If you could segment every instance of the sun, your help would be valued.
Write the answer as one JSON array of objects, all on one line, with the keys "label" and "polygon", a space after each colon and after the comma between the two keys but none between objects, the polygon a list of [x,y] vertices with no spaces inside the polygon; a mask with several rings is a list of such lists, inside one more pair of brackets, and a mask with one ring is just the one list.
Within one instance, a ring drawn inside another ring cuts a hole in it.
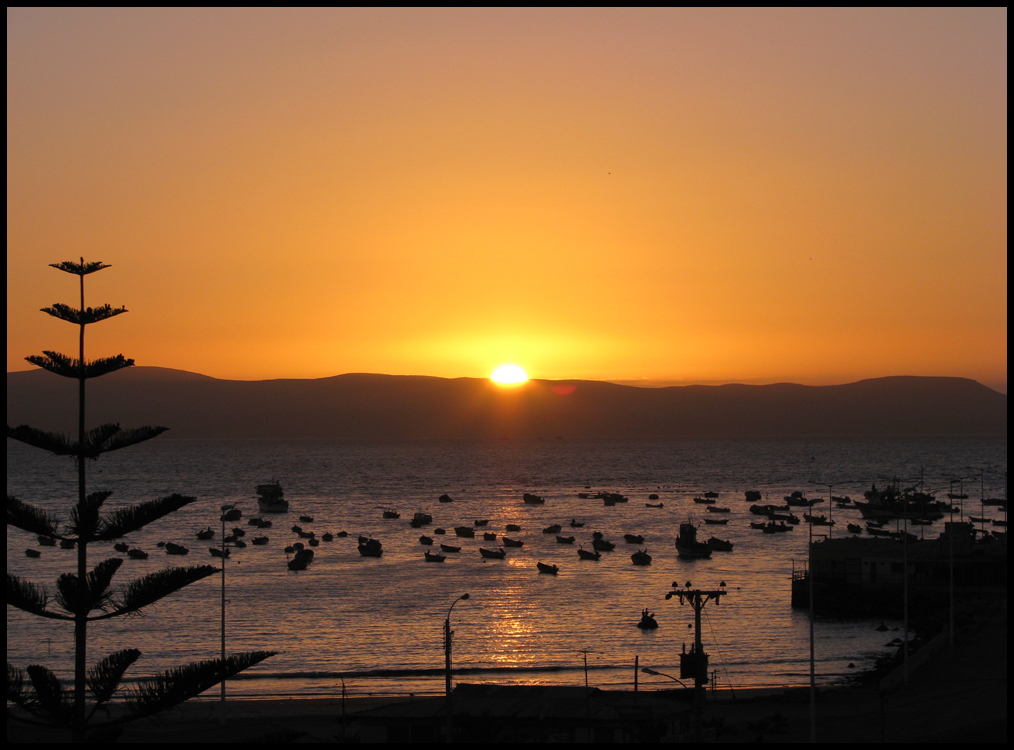
[{"label": "sun", "polygon": [[497,367],[490,376],[492,381],[501,385],[519,385],[525,383],[529,379],[527,373],[519,366],[515,364],[505,364]]}]

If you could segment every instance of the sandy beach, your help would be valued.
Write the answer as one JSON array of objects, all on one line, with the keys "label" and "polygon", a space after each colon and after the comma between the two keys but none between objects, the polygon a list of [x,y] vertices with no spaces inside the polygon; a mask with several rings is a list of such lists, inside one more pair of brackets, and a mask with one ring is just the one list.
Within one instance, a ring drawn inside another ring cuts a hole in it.
[{"label": "sandy beach", "polygon": [[[1007,659],[1006,600],[1001,608],[963,624],[952,649],[945,633],[938,636],[911,659],[907,685],[903,668],[897,668],[880,680],[879,685],[820,690],[816,700],[816,738],[818,742],[1006,742],[1007,724]],[[342,700],[338,699],[292,699],[278,700],[234,700],[227,702],[224,719],[220,702],[206,699],[193,701],[165,715],[133,725],[123,735],[120,741],[154,743],[294,741],[301,742],[335,742],[341,735]],[[809,689],[803,688],[776,693],[744,690],[722,693],[707,702],[704,712],[705,723],[715,728],[717,742],[810,742],[811,736]],[[65,734],[31,728],[8,719],[7,742],[50,742],[66,740]],[[405,697],[348,698],[345,705],[348,725],[354,730],[355,713],[396,702],[426,699]]]}]

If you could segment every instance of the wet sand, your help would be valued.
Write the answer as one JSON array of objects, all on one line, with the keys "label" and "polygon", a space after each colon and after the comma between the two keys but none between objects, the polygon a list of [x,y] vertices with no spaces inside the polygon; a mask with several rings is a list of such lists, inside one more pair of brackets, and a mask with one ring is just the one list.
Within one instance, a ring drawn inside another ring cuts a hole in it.
[{"label": "wet sand", "polygon": [[[1007,718],[1007,650],[1006,601],[1002,607],[963,626],[952,650],[945,635],[939,636],[911,661],[907,685],[901,668],[895,670],[876,687],[821,689],[816,700],[816,738],[818,742],[1005,742]],[[132,725],[120,739],[129,742],[249,742],[272,741],[335,742],[341,734],[342,699],[295,699],[279,700],[234,700],[227,703],[223,721],[221,704],[210,700],[193,701],[163,716]],[[811,741],[810,694],[806,688],[771,694],[765,691],[739,690],[708,701],[703,714],[706,723],[716,727],[718,742],[807,742]],[[48,742],[65,740],[67,734],[29,728],[8,719],[7,742]],[[355,712],[411,698],[348,698],[344,708],[351,721]]]}]

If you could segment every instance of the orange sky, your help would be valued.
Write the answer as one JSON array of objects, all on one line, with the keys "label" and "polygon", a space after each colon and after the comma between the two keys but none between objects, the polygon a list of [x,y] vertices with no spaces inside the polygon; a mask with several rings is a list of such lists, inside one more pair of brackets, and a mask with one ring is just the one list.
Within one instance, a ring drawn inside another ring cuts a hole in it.
[{"label": "orange sky", "polygon": [[74,279],[45,265],[82,256],[115,266],[91,277],[89,302],[126,305],[132,313],[91,328],[94,357],[122,352],[136,361],[228,378],[321,377],[350,371],[484,377],[500,362],[517,361],[534,377],[667,382],[840,382],[894,374],[970,376],[1007,392],[1007,10],[30,10],[7,12],[7,370],[28,369],[23,357],[47,348],[73,352],[74,330],[37,310],[56,301],[76,303]]}]

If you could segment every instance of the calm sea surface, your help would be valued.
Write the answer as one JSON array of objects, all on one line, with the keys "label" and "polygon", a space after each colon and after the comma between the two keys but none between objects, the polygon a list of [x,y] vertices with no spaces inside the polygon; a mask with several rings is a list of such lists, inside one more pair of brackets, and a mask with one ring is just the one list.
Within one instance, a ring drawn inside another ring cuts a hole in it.
[{"label": "calm sea surface", "polygon": [[[582,683],[586,656],[589,683],[602,687],[631,687],[635,663],[678,676],[679,651],[693,640],[693,610],[665,597],[674,581],[712,588],[725,581],[729,595],[705,608],[704,640],[719,687],[802,684],[808,682],[808,617],[789,606],[792,565],[806,559],[807,527],[771,536],[751,529],[746,490],[759,489],[773,503],[796,490],[827,498],[826,482],[848,482],[833,493],[858,497],[872,483],[921,481],[945,495],[952,477],[966,477],[966,511],[979,515],[980,478],[987,498],[1005,496],[1006,440],[935,439],[861,440],[696,440],[653,442],[494,442],[356,443],[332,441],[192,441],[161,438],[90,463],[89,490],[113,489],[107,508],[179,492],[199,498],[193,505],[130,536],[128,543],[152,553],[147,561],[126,560],[118,575],[119,582],[174,564],[215,563],[195,531],[218,523],[222,503],[239,503],[248,540],[255,535],[245,520],[256,513],[255,485],[278,478],[292,510],[274,517],[268,546],[236,550],[227,565],[227,649],[233,651],[268,649],[281,652],[230,684],[231,693],[340,694],[342,677],[351,694],[440,691],[443,669],[442,625],[452,601],[469,592],[453,609],[455,667],[475,670],[461,680],[509,683]],[[129,674],[139,677],[191,660],[217,657],[220,648],[221,584],[218,574],[184,590],[137,617],[93,624],[89,662],[123,647],[137,647],[145,654]],[[66,518],[77,489],[73,463],[8,440],[7,492]],[[832,682],[869,665],[899,633],[876,632],[879,621],[820,619],[816,624],[817,674],[821,682]],[[7,659],[17,666],[40,662],[69,678],[74,636],[69,625],[32,617],[8,606]],[[7,568],[52,589],[57,575],[74,570],[74,552],[40,547],[32,535],[7,527]],[[692,563],[678,558],[673,543],[680,522],[690,518],[729,517],[728,526],[700,526],[703,539],[713,534],[735,543],[734,551]],[[315,517],[306,530],[350,533],[349,537],[321,543],[308,571],[289,572],[284,547],[297,539],[290,528],[302,514]],[[506,524],[520,524],[524,548],[509,550],[505,561],[483,561],[477,548],[499,546]],[[425,563],[419,537],[422,533],[464,548],[441,564]],[[576,546],[589,547],[595,530],[617,545],[598,562],[579,561]],[[455,538],[453,528],[487,518],[499,541]],[[649,567],[633,566],[623,533],[642,534],[653,561]],[[360,557],[356,548],[359,533],[381,539],[385,553],[378,559]],[[717,505],[732,508],[726,515],[710,514],[692,499],[704,491],[720,492]],[[578,492],[622,492],[630,501],[607,508],[600,499],[578,499]],[[561,545],[542,529],[557,522],[578,539],[574,546]],[[660,629],[645,633],[635,627],[645,606],[656,613]],[[859,516],[855,510],[832,509],[836,535]],[[166,558],[160,540],[188,545],[189,556]],[[407,523],[419,509],[433,514],[433,525],[415,530]],[[558,576],[537,574],[538,561],[559,565]],[[524,491],[545,496],[542,506],[523,504]],[[91,563],[118,553],[95,544]],[[649,493],[657,493],[665,508],[647,508]],[[41,559],[26,558],[25,548],[42,549]],[[641,686],[667,680],[641,674]],[[387,508],[401,512],[400,520],[384,520]],[[438,503],[441,493],[450,493],[454,503]],[[572,518],[584,527],[567,530]],[[828,513],[826,500],[815,512]]]}]

